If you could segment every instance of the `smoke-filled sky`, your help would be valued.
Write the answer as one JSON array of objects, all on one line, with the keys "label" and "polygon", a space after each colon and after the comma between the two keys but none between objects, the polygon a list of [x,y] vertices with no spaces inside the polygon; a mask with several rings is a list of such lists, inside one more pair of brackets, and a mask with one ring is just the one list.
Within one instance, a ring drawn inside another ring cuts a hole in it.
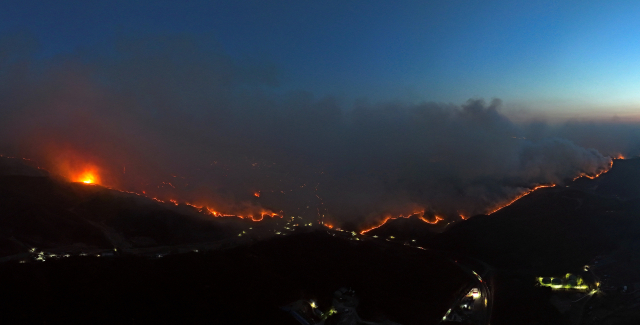
[{"label": "smoke-filled sky", "polygon": [[325,215],[333,221],[364,224],[387,214],[398,215],[427,210],[427,217],[480,214],[537,184],[560,183],[583,173],[595,174],[609,167],[611,156],[640,154],[639,67],[640,7],[628,1],[589,6],[585,3],[453,1],[424,2],[342,1],[329,2],[281,1],[135,2],[34,1],[0,5],[0,153],[32,158],[53,172],[72,179],[87,170],[95,172],[101,184],[205,205],[226,213],[252,213],[265,209],[288,214]]}]

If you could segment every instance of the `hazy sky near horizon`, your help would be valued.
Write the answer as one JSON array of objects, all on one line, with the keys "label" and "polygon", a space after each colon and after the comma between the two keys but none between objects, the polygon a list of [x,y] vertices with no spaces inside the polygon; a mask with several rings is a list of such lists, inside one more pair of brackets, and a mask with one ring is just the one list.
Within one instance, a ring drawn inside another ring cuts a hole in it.
[{"label": "hazy sky near horizon", "polygon": [[280,92],[301,89],[320,97],[331,96],[348,104],[364,98],[371,101],[442,102],[460,104],[471,98],[502,98],[505,108],[517,111],[524,109],[531,115],[539,113],[564,117],[640,119],[640,4],[635,1],[502,1],[437,0],[433,1],[65,1],[7,1],[0,5],[0,35],[27,34],[36,41],[32,55],[38,58],[52,58],[58,55],[88,51],[102,51],[106,55],[120,36],[187,35],[206,46],[219,47],[238,62],[270,67],[276,76],[269,91]]}]

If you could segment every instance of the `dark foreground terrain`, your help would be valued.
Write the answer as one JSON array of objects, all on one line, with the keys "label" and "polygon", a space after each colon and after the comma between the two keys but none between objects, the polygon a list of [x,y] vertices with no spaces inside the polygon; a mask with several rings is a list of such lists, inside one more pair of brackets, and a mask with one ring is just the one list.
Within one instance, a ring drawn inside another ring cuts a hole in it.
[{"label": "dark foreground terrain", "polygon": [[[430,233],[425,225],[416,220],[397,219],[370,233],[383,237],[393,234],[397,238],[414,238],[419,245],[454,252],[479,259],[491,265],[495,270],[495,301],[492,324],[640,324],[640,222],[640,158],[621,160],[614,160],[612,170],[596,179],[581,178],[553,187],[539,189],[491,215],[479,215],[453,225],[440,234]],[[593,283],[599,283],[598,294],[581,299],[583,294],[534,288],[536,276],[561,276],[567,273],[578,274]]]},{"label": "dark foreground terrain", "polygon": [[149,324],[153,323],[186,324],[297,324],[295,320],[279,308],[298,299],[315,299],[320,306],[329,306],[332,293],[340,287],[352,287],[360,299],[359,313],[364,319],[381,321],[387,319],[404,324],[434,324],[441,318],[454,300],[458,290],[471,280],[459,267],[440,254],[372,241],[356,241],[330,236],[324,231],[278,237],[252,245],[200,253],[186,253],[151,259],[137,256],[79,257],[36,263],[6,262],[0,269],[1,289],[5,297],[12,297],[0,306],[4,323],[39,324]]}]

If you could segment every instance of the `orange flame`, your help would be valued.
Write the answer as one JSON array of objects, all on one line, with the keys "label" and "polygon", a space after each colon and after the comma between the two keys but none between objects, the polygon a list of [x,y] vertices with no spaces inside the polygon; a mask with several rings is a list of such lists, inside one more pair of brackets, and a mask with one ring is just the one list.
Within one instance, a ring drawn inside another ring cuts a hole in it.
[{"label": "orange flame", "polygon": [[594,179],[609,171],[613,165],[613,160],[616,159],[623,159],[625,158],[621,155],[618,156],[623,158],[612,158],[610,161],[608,168],[604,169],[601,170],[594,175],[589,175],[585,173],[581,173],[573,179],[574,181],[579,178],[584,177],[591,179]]},{"label": "orange flame", "polygon": [[[385,224],[390,220],[393,220],[399,218],[397,217],[388,216],[379,224],[374,226],[367,229],[361,231],[360,234],[362,235],[370,231],[378,228]],[[398,217],[402,217],[405,218],[402,215]]]},{"label": "orange flame", "polygon": [[251,214],[244,216],[243,215],[225,214],[218,212],[207,207],[200,207],[190,203],[186,203],[186,204],[201,210],[206,211],[210,214],[215,217],[237,217],[241,219],[248,219],[252,221],[256,221],[256,222],[264,220],[264,217],[267,216],[273,218],[278,217],[282,218],[282,215],[277,214],[270,211],[264,210],[255,216]]},{"label": "orange flame", "polygon": [[512,200],[507,203],[500,206],[499,206],[486,214],[488,215],[492,214],[494,213],[508,206],[509,206],[518,200],[527,195],[538,189],[543,188],[554,187],[557,185],[555,184],[548,184],[544,185],[539,185],[533,188],[534,189],[529,189],[519,195]]},{"label": "orange flame", "polygon": [[[516,201],[525,196],[538,189],[548,187],[555,187],[557,184],[548,184],[544,185],[540,185],[526,191],[519,195],[508,203],[502,205],[495,208],[491,211],[486,214],[490,215],[512,204]],[[594,175],[590,175],[586,173],[581,173],[573,179],[574,181],[579,178],[584,177],[591,179],[594,179],[609,171],[612,168],[614,159],[624,159],[624,155],[623,157],[620,153],[618,156],[620,158],[613,158],[610,160],[608,168],[603,169],[599,171]]]},{"label": "orange flame", "polygon": [[362,230],[360,233],[362,235],[372,230],[379,228],[388,222],[388,221],[393,220],[400,218],[409,218],[414,215],[417,215],[419,219],[420,220],[427,223],[432,224],[436,224],[440,221],[444,219],[439,216],[436,216],[434,221],[431,221],[425,218],[424,217],[424,211],[420,211],[412,213],[406,216],[402,215],[396,216],[398,217],[389,216],[385,217],[380,224],[371,227],[367,229]]},{"label": "orange flame", "polygon": [[445,220],[439,216],[435,216],[435,220],[433,221],[431,221],[427,219],[422,216],[419,216],[419,219],[427,223],[432,224],[436,224],[440,221]]},{"label": "orange flame", "polygon": [[[109,177],[100,177],[100,171],[104,171],[96,164],[93,159],[88,159],[82,155],[74,151],[67,150],[64,155],[59,155],[59,159],[55,159],[54,163],[50,166],[55,173],[64,177],[73,182],[77,182],[87,184],[99,184],[108,189],[124,193],[145,197],[160,203],[165,204],[181,205],[179,201],[175,199],[170,199],[166,200],[153,196],[142,189],[141,193],[115,188],[109,181]],[[248,219],[254,221],[261,221],[268,217],[273,218],[278,217],[283,218],[283,212],[277,213],[263,208],[255,207],[244,208],[242,215],[234,213],[232,214],[219,212],[204,206],[199,206],[188,201],[183,203],[192,207],[203,213],[207,213],[215,217],[236,217],[242,219]],[[176,186],[169,182],[160,182],[165,185],[176,189]],[[254,195],[260,198],[261,191],[255,191]],[[31,159],[23,158],[26,161]]]},{"label": "orange flame", "polygon": [[87,184],[93,184],[98,183],[99,179],[96,172],[92,170],[86,170],[81,174],[74,178],[76,182],[81,182]]}]

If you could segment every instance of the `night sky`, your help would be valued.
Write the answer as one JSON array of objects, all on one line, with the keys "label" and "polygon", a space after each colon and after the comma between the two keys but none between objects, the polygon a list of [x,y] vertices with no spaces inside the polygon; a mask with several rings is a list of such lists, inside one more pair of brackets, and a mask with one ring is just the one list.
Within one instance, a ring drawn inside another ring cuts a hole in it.
[{"label": "night sky", "polygon": [[74,180],[87,169],[93,170],[103,185],[203,204],[234,213],[254,213],[263,209],[293,214],[325,214],[336,220],[366,220],[424,210],[432,217],[481,213],[535,185],[559,183],[584,173],[592,175],[607,169],[612,157],[640,154],[640,55],[640,5],[633,1],[610,1],[599,4],[581,1],[439,1],[115,1],[7,1],[0,5],[0,154],[31,158],[53,173]]}]

